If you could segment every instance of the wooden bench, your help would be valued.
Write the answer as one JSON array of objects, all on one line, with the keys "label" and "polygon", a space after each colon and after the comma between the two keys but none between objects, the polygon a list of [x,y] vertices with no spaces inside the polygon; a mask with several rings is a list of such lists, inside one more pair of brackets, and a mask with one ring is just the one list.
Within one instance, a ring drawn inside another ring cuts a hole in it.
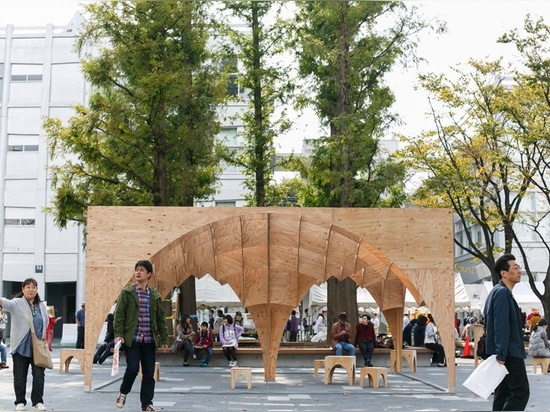
[{"label": "wooden bench", "polygon": [[335,370],[337,366],[341,366],[347,372],[348,378],[348,382],[350,386],[355,384],[356,358],[355,356],[326,356],[324,364],[325,364],[325,376],[324,381],[325,385],[332,383],[333,375]]},{"label": "wooden bench", "polygon": [[318,360],[314,360],[314,377],[317,377],[319,368],[322,367],[324,368],[325,364],[325,360],[323,359],[316,359]]},{"label": "wooden bench", "polygon": [[537,357],[539,358],[533,358],[533,374],[537,374],[537,366],[540,366],[542,375],[543,374],[547,374],[548,373],[548,369],[550,365],[550,358],[547,357],[543,358]]},{"label": "wooden bench", "polygon": [[[316,345],[292,345],[284,344],[280,346],[278,353],[278,367],[308,367],[315,366],[314,360],[323,360],[325,356],[334,356],[336,352],[329,347]],[[238,348],[237,353],[239,364],[244,366],[261,367],[263,364],[261,347],[258,345],[246,345]],[[390,367],[390,361],[391,349],[387,348],[374,348],[372,361],[375,366]],[[159,350],[157,353],[157,361],[161,361],[161,365],[181,366],[182,358],[182,353],[177,353],[167,352]],[[422,347],[411,347],[404,350],[415,350],[417,355],[417,366],[429,366],[431,362],[431,356],[434,351],[430,349]],[[213,351],[213,356],[208,366],[227,366],[227,365],[221,346],[214,344]],[[356,353],[356,364],[363,364],[363,357],[358,349]]]},{"label": "wooden bench", "polygon": [[245,378],[247,382],[247,388],[250,390],[252,386],[252,379],[251,374],[252,368],[240,367],[232,367],[231,370],[231,383],[230,385],[231,389],[235,389],[237,377],[241,376]]},{"label": "wooden bench", "polygon": [[[409,372],[413,373],[416,372],[417,364],[417,357],[415,349],[403,349],[401,353],[402,354],[402,358],[406,360],[409,368]],[[395,350],[390,351],[390,372],[394,372],[396,368],[397,359]]]},{"label": "wooden bench", "polygon": [[382,377],[384,387],[387,387],[387,368],[377,367],[364,367],[360,369],[360,377],[359,386],[364,388],[364,381],[366,376],[368,376],[368,384],[374,388],[378,388],[379,384],[379,378]]},{"label": "wooden bench", "polygon": [[71,361],[75,358],[79,361],[81,374],[84,374],[84,367],[83,369],[84,361],[84,349],[75,349],[61,348],[60,353],[60,373],[68,373]]},{"label": "wooden bench", "polygon": [[[155,362],[153,378],[156,382],[158,382],[160,378],[160,362]],[[143,377],[141,367],[141,363],[140,361],[138,373],[140,381],[144,378]]]}]

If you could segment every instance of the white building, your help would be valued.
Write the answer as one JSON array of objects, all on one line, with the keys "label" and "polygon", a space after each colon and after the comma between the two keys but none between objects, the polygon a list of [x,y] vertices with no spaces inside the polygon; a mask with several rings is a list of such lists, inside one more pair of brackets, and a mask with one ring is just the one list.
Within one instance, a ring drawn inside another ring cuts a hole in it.
[{"label": "white building", "polygon": [[[79,308],[85,297],[85,258],[81,228],[74,225],[62,231],[56,227],[51,216],[44,212],[53,196],[47,167],[50,162],[45,134],[42,128],[43,119],[49,116],[66,121],[74,115],[74,104],[86,104],[90,94],[90,87],[81,74],[79,59],[73,49],[77,29],[83,20],[77,12],[68,26],[20,27],[9,26],[0,29],[0,223],[0,296],[10,297],[21,290],[21,281],[32,276],[38,281],[40,296],[56,308],[56,314],[63,317],[63,322],[74,322],[75,311]],[[245,204],[242,183],[244,178],[236,168],[227,167],[220,179],[220,193],[204,202],[198,202],[197,206],[241,206]],[[221,134],[228,139],[228,145],[238,151],[242,144],[237,140],[238,125],[223,125]],[[236,105],[226,110],[233,113],[245,107]],[[59,323],[55,330],[58,337],[62,328]]]}]

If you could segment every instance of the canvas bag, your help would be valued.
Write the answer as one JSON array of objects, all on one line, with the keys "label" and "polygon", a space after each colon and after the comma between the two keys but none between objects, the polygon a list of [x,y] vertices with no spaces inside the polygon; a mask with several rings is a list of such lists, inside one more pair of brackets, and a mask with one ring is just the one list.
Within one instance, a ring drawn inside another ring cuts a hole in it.
[{"label": "canvas bag", "polygon": [[42,367],[48,369],[53,369],[53,365],[48,345],[46,340],[38,338],[35,332],[34,326],[31,315],[30,311],[28,311],[28,315],[30,323],[31,335],[32,341],[33,357],[33,361],[36,366]]},{"label": "canvas bag", "polygon": [[463,384],[468,389],[484,399],[487,399],[508,373],[508,372],[505,366],[498,363],[496,355],[492,355],[479,365],[466,380]]}]

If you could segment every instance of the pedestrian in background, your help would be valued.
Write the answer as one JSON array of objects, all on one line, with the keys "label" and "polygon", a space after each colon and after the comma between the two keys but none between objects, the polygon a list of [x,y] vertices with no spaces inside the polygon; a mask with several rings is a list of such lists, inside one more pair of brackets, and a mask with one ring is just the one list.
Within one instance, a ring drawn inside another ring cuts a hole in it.
[{"label": "pedestrian in background", "polygon": [[77,326],[77,337],[76,348],[79,349],[84,349],[84,341],[85,319],[85,303],[82,303],[81,308],[76,314],[76,318],[75,319]]}]

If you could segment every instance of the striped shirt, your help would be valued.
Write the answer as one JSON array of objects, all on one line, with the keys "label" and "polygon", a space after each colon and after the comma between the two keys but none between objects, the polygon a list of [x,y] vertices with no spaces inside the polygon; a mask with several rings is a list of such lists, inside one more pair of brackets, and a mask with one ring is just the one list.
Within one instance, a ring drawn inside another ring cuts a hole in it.
[{"label": "striped shirt", "polygon": [[133,341],[139,343],[153,343],[154,341],[151,328],[150,313],[150,291],[148,286],[145,290],[140,288],[136,282],[135,286],[138,299],[139,303],[139,310],[138,325],[135,332],[134,336]]}]

